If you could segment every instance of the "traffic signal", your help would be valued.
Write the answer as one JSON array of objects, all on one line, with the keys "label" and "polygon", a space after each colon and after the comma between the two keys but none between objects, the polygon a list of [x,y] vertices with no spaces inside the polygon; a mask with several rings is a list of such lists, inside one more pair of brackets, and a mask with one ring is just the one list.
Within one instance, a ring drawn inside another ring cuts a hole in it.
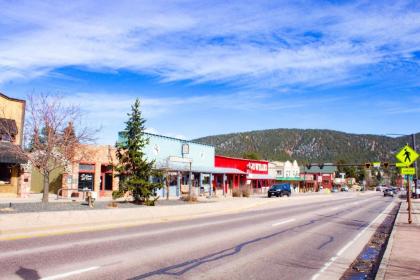
[{"label": "traffic signal", "polygon": [[371,163],[365,163],[365,165],[366,169],[370,169],[371,165]]},{"label": "traffic signal", "polygon": [[383,165],[384,168],[387,169],[389,165],[389,163],[388,162],[384,162]]}]

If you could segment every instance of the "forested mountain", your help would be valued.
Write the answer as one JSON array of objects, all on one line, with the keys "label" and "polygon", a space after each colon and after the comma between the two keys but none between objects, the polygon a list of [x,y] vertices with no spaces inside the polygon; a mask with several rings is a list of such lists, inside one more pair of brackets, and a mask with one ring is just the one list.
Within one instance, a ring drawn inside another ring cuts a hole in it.
[{"label": "forested mountain", "polygon": [[[380,136],[380,135],[351,134],[332,130],[310,129],[272,129],[265,130],[236,133],[204,137],[194,140],[195,142],[212,145],[216,147],[216,153],[228,156],[241,157],[245,154],[256,154],[261,158],[271,160],[280,160],[295,159],[302,162],[336,162],[339,160],[343,160],[348,163],[361,163],[369,161],[384,161],[395,162],[395,153],[408,142],[411,146],[411,136],[397,137]],[[420,143],[420,133],[416,134],[417,143]]]}]

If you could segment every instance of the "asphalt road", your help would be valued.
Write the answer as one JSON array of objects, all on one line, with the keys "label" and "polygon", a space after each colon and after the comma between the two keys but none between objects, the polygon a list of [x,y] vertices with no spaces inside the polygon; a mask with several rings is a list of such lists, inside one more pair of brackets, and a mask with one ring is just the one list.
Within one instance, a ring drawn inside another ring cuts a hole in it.
[{"label": "asphalt road", "polygon": [[278,200],[278,205],[263,209],[197,219],[107,230],[0,242],[0,279],[174,279],[311,279],[325,264],[334,255],[359,233],[387,207],[394,198],[384,198],[379,192],[359,197],[355,194],[333,194],[329,200],[304,200],[294,205],[285,205],[284,198],[272,198]]}]

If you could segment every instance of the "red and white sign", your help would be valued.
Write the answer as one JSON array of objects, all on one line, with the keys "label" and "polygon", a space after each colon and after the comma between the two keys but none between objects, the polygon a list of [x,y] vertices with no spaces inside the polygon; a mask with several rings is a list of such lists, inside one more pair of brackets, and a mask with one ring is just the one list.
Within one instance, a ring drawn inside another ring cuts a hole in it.
[{"label": "red and white sign", "polygon": [[215,158],[215,167],[235,168],[240,170],[249,174],[268,174],[268,161],[253,160],[236,158],[222,156],[216,155]]},{"label": "red and white sign", "polygon": [[257,172],[255,171],[262,172],[268,171],[268,165],[264,163],[249,162],[247,165],[248,170],[251,170],[253,172]]}]

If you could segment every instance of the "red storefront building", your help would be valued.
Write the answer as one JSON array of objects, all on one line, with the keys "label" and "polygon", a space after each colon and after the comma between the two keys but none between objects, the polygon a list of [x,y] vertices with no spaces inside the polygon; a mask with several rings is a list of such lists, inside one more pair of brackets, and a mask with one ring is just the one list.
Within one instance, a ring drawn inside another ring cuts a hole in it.
[{"label": "red storefront building", "polygon": [[255,189],[261,189],[259,188],[269,187],[274,181],[276,179],[269,175],[268,170],[268,161],[237,158],[215,155],[215,167],[226,168],[234,168],[246,173],[247,174],[242,175],[238,174],[227,174],[226,186],[225,187],[229,189],[237,188],[245,186],[250,186]]},{"label": "red storefront building", "polygon": [[324,189],[332,189],[335,176],[337,170],[336,166],[326,165],[321,168],[318,166],[309,166],[311,167],[302,166],[300,176],[304,179],[301,183],[301,190],[304,192],[311,191],[315,191],[315,192],[319,191],[321,186]]}]

